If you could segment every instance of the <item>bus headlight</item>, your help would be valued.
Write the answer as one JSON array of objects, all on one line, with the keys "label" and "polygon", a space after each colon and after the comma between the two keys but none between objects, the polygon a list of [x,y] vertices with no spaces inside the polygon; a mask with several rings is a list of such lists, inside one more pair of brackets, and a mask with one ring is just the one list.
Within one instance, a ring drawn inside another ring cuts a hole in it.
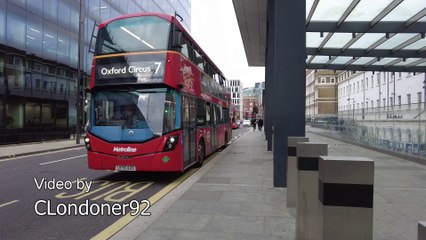
[{"label": "bus headlight", "polygon": [[171,135],[173,136],[169,136],[166,142],[164,147],[163,152],[170,151],[174,150],[175,147],[178,142],[178,135]]},{"label": "bus headlight", "polygon": [[85,145],[87,150],[91,150],[91,148],[90,139],[87,137],[84,138]]}]

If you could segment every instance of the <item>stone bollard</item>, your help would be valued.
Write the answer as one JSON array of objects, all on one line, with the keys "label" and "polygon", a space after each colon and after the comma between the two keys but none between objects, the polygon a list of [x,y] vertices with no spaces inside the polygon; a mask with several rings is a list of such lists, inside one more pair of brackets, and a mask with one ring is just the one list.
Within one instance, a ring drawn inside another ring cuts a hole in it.
[{"label": "stone bollard", "polygon": [[310,138],[304,137],[288,137],[288,150],[287,173],[287,207],[290,208],[294,208],[296,207],[297,199],[297,188],[298,184],[297,173],[297,156],[296,158],[297,152],[297,143],[300,142],[308,142]]},{"label": "stone bollard", "polygon": [[297,157],[298,179],[298,191],[296,213],[296,240],[317,240],[319,231],[319,210],[320,204],[318,198],[318,166],[319,156],[323,156],[328,154],[328,145],[323,143],[307,142],[297,143]]},{"label": "stone bollard", "polygon": [[418,222],[418,240],[426,240],[426,222],[424,221],[422,222]]},{"label": "stone bollard", "polygon": [[342,239],[349,240],[373,240],[373,206],[374,184],[374,161],[363,157],[331,156],[322,156],[319,161],[319,175],[318,184],[319,188],[318,197],[320,201],[320,230],[318,240]]}]

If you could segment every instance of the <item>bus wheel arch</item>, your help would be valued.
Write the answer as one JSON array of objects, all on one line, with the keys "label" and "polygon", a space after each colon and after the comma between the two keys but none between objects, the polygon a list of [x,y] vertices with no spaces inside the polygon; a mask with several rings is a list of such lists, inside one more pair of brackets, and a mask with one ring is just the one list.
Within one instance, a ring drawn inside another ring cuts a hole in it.
[{"label": "bus wheel arch", "polygon": [[196,167],[200,167],[202,166],[205,159],[205,147],[204,140],[202,137],[199,141],[197,149],[197,163],[195,165]]}]

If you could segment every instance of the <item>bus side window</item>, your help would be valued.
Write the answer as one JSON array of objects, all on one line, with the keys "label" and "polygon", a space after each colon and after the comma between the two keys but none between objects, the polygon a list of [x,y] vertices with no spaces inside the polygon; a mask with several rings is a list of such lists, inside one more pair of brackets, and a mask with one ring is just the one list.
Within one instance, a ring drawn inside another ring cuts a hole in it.
[{"label": "bus side window", "polygon": [[205,106],[206,112],[206,123],[207,125],[211,125],[211,113],[210,109],[211,110],[209,102],[208,104],[207,102]]},{"label": "bus side window", "polygon": [[192,57],[193,51],[193,49],[190,43],[187,39],[188,38],[184,37],[184,42],[180,51],[181,51],[182,54],[189,59],[193,58]]},{"label": "bus side window", "polygon": [[206,114],[205,101],[201,100],[202,99],[197,99],[197,126],[204,126],[206,123]]},{"label": "bus side window", "polygon": [[204,61],[202,56],[197,50],[193,51],[195,52],[195,63],[203,72],[204,70]]},{"label": "bus side window", "polygon": [[222,110],[224,118],[223,117],[224,123],[229,123],[230,113],[229,115],[230,111],[230,110],[226,108],[223,108]]}]

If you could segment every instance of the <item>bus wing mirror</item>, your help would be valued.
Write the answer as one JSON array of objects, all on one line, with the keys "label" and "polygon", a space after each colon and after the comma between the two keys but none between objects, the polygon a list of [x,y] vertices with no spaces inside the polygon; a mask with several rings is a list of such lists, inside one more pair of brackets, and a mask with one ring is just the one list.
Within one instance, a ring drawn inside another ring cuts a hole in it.
[{"label": "bus wing mirror", "polygon": [[178,28],[175,28],[173,36],[173,48],[180,48],[178,49],[182,48],[182,46],[185,42],[184,40],[182,31]]}]

